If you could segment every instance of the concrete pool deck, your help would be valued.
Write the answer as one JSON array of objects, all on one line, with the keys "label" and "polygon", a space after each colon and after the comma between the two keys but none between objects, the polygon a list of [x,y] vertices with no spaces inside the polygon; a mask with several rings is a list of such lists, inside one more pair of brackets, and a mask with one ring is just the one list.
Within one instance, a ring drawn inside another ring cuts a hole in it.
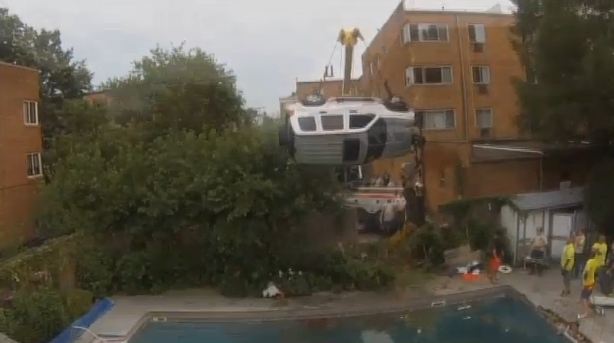
[{"label": "concrete pool deck", "polygon": [[[215,291],[210,289],[198,290],[172,291],[163,295],[147,296],[119,296],[113,297],[115,305],[111,310],[93,324],[90,329],[97,335],[107,338],[121,338],[130,336],[148,314],[157,312],[232,313],[252,313],[257,316],[257,312],[319,311],[334,310],[350,311],[364,309],[376,309],[395,308],[404,303],[432,297],[452,295],[471,291],[493,289],[492,285],[486,281],[466,282],[459,278],[435,277],[419,287],[406,288],[383,292],[351,292],[339,294],[323,293],[310,296],[279,301],[267,299],[237,299],[225,298]],[[533,304],[552,310],[565,319],[573,321],[580,308],[579,301],[580,282],[573,282],[572,295],[566,298],[560,298],[561,280],[558,270],[545,271],[541,277],[528,275],[525,271],[517,271],[508,275],[502,275],[500,285],[511,286],[527,297]],[[614,343],[614,309],[607,312],[605,317],[593,317],[581,321],[580,331],[595,343]]]}]

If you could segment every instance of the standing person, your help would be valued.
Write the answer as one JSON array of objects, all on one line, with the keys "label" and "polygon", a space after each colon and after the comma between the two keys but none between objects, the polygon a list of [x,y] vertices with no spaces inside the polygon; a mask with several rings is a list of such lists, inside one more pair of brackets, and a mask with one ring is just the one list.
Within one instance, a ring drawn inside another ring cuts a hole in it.
[{"label": "standing person", "polygon": [[383,176],[383,187],[388,187],[388,183],[389,184],[391,179],[389,173],[387,172],[385,172]]},{"label": "standing person", "polygon": [[488,268],[488,277],[491,283],[495,284],[498,280],[498,273],[504,257],[504,247],[503,240],[500,234],[496,232],[493,242],[493,246],[491,251],[491,255]]},{"label": "standing person", "polygon": [[561,255],[561,271],[563,278],[564,289],[561,293],[562,297],[570,295],[570,284],[572,276],[572,272],[574,267],[574,260],[576,255],[575,250],[575,240],[573,236],[569,237]]},{"label": "standing person", "polygon": [[532,239],[530,256],[532,260],[530,274],[533,274],[537,272],[538,275],[541,275],[542,270],[542,266],[545,260],[546,249],[548,242],[543,228],[539,227],[541,228],[537,228],[537,233],[533,240]]},{"label": "standing person", "polygon": [[606,239],[604,235],[599,235],[598,241],[592,246],[592,250],[595,251],[596,255],[596,259],[597,259],[599,263],[599,267],[601,267],[605,265],[608,248],[606,241]]},{"label": "standing person", "polygon": [[396,209],[395,204],[389,199],[382,209],[381,220],[380,218],[383,231],[387,234],[391,234],[394,229],[395,220],[396,214]]},{"label": "standing person", "polygon": [[398,201],[396,205],[397,219],[397,229],[401,229],[400,230],[404,229],[406,221],[406,202],[405,197],[398,193],[400,192],[396,192],[395,195],[398,199]]},{"label": "standing person", "polygon": [[608,261],[600,276],[599,282],[601,291],[606,295],[611,297],[614,296],[614,241],[611,246],[611,249],[609,254]]},{"label": "standing person", "polygon": [[590,301],[590,298],[595,285],[596,273],[600,262],[596,256],[597,255],[595,251],[592,251],[589,259],[586,264],[583,274],[583,288],[581,294],[581,299],[584,311],[584,312],[578,315],[578,319],[582,319],[588,317],[593,311],[592,305]]},{"label": "standing person", "polygon": [[574,240],[575,240],[575,262],[574,269],[573,273],[575,278],[579,278],[579,277],[583,270],[585,262],[585,248],[586,242],[585,229],[581,229],[577,232],[576,232]]}]

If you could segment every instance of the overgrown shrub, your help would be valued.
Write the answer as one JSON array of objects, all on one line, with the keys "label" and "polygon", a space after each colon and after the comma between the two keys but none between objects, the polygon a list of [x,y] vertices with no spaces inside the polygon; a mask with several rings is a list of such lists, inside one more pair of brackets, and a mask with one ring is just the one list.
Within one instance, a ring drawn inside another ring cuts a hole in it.
[{"label": "overgrown shrub", "polygon": [[444,257],[445,243],[442,237],[441,230],[440,228],[427,224],[416,230],[410,237],[408,243],[415,261],[421,261],[424,267],[428,269],[441,265],[444,261]]},{"label": "overgrown shrub", "polygon": [[97,243],[93,237],[81,237],[80,242],[75,253],[76,259],[76,279],[78,288],[86,289],[92,292],[97,299],[113,293],[117,286],[117,282],[114,271],[115,269],[115,257],[112,252],[105,248],[105,244]]},{"label": "overgrown shrub", "polygon": [[260,129],[243,128],[238,130],[197,135],[187,132],[176,132],[159,137],[149,144],[142,144],[140,138],[126,129],[101,134],[101,138],[75,148],[71,156],[57,165],[54,180],[45,190],[45,198],[54,200],[54,204],[45,209],[43,218],[76,231],[84,232],[85,242],[79,250],[77,267],[79,285],[101,296],[114,292],[123,292],[131,294],[159,292],[174,287],[218,285],[224,294],[239,296],[258,293],[280,270],[301,269],[306,275],[286,285],[296,295],[333,288],[350,289],[372,289],[387,285],[392,278],[390,273],[378,265],[357,260],[339,253],[328,253],[317,237],[307,234],[299,225],[305,215],[319,211],[330,213],[334,219],[339,213],[338,189],[332,170],[298,166]]},{"label": "overgrown shrub", "polygon": [[286,271],[279,271],[277,276],[273,278],[274,283],[289,296],[306,296],[318,291],[343,290],[374,290],[383,288],[391,285],[394,280],[394,272],[390,269],[379,263],[342,257],[336,264],[329,265],[316,272],[290,269]]},{"label": "overgrown shrub", "polygon": [[494,237],[495,231],[495,226],[484,223],[474,219],[471,219],[467,224],[467,230],[469,237],[469,242],[472,250],[479,250],[486,251],[489,247]]},{"label": "overgrown shrub", "polygon": [[8,309],[4,309],[0,315],[0,331],[5,332],[11,337],[22,343],[36,343],[48,341],[60,332],[70,321],[70,317],[62,296],[59,292],[51,289],[42,289],[38,290],[22,290],[16,293],[13,302],[13,306]]}]

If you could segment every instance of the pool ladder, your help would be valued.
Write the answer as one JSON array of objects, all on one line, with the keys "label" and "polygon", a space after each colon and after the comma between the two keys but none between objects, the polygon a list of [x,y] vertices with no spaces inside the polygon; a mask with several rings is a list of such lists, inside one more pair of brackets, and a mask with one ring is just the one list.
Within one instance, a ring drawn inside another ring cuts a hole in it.
[{"label": "pool ladder", "polygon": [[[94,343],[124,343],[127,341],[123,338],[115,338],[111,339],[107,338],[104,338],[98,335],[89,329],[90,328],[79,326],[72,326],[72,329],[75,329],[80,330],[87,333],[93,337],[95,339],[92,341],[87,341],[87,342]],[[74,342],[85,342],[79,339]]]},{"label": "pool ladder", "polygon": [[446,306],[446,304],[447,304],[445,300],[439,300],[437,301],[433,301],[431,304],[431,308],[437,308]]}]

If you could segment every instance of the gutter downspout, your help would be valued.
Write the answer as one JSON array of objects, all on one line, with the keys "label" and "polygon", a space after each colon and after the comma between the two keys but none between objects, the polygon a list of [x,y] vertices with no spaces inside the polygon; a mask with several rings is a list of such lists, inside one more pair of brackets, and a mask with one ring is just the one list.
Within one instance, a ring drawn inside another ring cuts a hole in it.
[{"label": "gutter downspout", "polygon": [[463,47],[464,47],[462,34],[463,30],[461,30],[460,23],[459,15],[455,15],[456,25],[458,37],[458,45],[460,64],[460,80],[461,88],[463,96],[462,99],[464,115],[464,138],[465,142],[468,142],[468,110],[467,97],[468,97],[466,84],[465,79],[465,60],[463,52]]}]

